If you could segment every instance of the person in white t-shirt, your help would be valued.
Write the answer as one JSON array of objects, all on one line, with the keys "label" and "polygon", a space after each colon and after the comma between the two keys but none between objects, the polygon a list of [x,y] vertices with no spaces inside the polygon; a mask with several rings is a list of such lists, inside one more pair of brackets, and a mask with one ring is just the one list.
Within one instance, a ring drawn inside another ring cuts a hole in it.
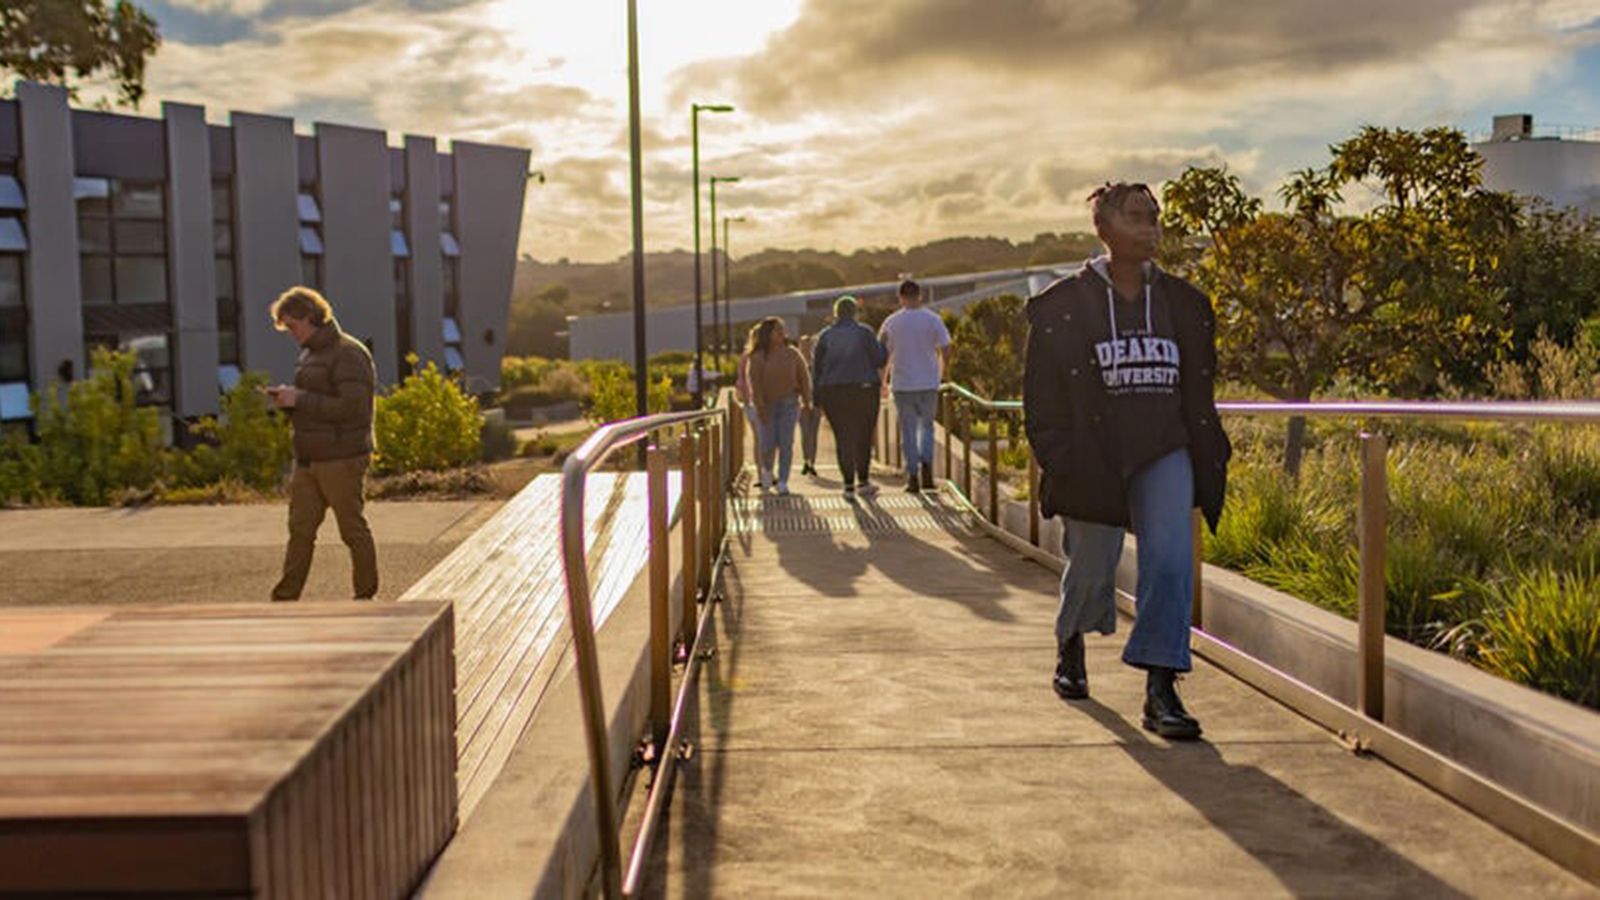
[{"label": "person in white t-shirt", "polygon": [[951,340],[947,329],[939,314],[925,307],[920,285],[909,279],[902,282],[897,293],[901,308],[887,318],[880,328],[879,338],[888,351],[889,362],[885,369],[885,392],[892,392],[898,418],[902,450],[906,466],[907,488],[912,493],[933,489],[934,429],[938,390],[944,376]]}]

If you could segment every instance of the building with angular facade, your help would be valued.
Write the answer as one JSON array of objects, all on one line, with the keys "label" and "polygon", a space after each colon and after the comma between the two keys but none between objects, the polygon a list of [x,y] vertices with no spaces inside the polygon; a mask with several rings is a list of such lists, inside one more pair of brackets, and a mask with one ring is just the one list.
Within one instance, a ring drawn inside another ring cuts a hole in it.
[{"label": "building with angular facade", "polygon": [[268,306],[283,290],[301,283],[327,294],[343,327],[372,348],[380,383],[393,384],[405,373],[408,353],[460,374],[474,392],[497,387],[522,214],[529,151],[458,141],[442,153],[433,137],[406,136],[400,147],[390,147],[383,131],[318,122],[302,135],[288,118],[232,112],[226,125],[208,124],[202,107],[166,102],[159,119],[71,109],[61,88],[20,82],[14,100],[0,101],[0,420],[25,421],[30,392],[83,375],[93,346],[135,350],[140,401],[163,408],[172,422],[217,412],[219,395],[246,370],[262,370],[276,381],[290,381],[298,349],[269,321]]}]

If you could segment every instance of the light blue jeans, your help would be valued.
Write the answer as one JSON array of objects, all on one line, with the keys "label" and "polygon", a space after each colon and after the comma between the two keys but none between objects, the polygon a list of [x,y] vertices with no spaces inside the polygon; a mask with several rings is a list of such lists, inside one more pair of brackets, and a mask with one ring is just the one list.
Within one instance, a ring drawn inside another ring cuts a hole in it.
[{"label": "light blue jeans", "polygon": [[775,455],[777,463],[776,484],[787,485],[792,464],[794,436],[799,415],[799,401],[795,396],[774,402],[766,411],[766,416],[760,420],[758,427],[758,445],[761,470],[770,477],[774,471],[773,464]]},{"label": "light blue jeans", "polygon": [[921,467],[932,468],[935,454],[934,439],[934,421],[937,409],[938,390],[894,391],[893,396],[899,423],[899,431],[903,457],[908,474],[916,475]]},{"label": "light blue jeans", "polygon": [[[1136,621],[1122,655],[1123,662],[1140,668],[1163,667],[1183,671],[1191,670],[1190,635],[1193,578],[1191,516],[1193,505],[1193,472],[1186,447],[1165,455],[1134,474],[1128,482],[1129,515],[1137,543]],[[1109,635],[1116,630],[1115,583],[1124,537],[1123,528],[1067,519],[1062,549],[1070,560],[1062,578],[1056,632],[1059,641],[1079,632],[1097,631]]]}]

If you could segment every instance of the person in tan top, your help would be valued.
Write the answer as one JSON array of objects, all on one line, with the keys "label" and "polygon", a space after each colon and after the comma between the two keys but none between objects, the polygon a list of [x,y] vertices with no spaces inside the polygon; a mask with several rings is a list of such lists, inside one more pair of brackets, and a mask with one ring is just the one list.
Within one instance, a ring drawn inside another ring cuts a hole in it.
[{"label": "person in tan top", "polygon": [[784,323],[779,317],[766,317],[750,330],[746,350],[741,359],[740,400],[754,406],[758,441],[758,465],[762,490],[774,487],[780,496],[789,494],[788,477],[792,466],[794,433],[802,410],[809,410],[812,404],[810,376],[806,362],[799,352],[787,344]]}]

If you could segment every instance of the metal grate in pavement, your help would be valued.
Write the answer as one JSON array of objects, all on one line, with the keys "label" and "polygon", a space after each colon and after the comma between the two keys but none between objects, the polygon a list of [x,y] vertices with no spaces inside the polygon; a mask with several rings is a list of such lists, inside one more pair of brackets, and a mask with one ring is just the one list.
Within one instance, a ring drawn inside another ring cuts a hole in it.
[{"label": "metal grate in pavement", "polygon": [[965,528],[964,513],[935,500],[923,500],[915,496],[883,497],[853,504],[840,497],[791,495],[787,497],[772,496],[734,499],[734,513],[729,522],[731,532],[740,533],[781,534],[814,534],[856,532],[883,534],[914,531],[960,530]]}]

